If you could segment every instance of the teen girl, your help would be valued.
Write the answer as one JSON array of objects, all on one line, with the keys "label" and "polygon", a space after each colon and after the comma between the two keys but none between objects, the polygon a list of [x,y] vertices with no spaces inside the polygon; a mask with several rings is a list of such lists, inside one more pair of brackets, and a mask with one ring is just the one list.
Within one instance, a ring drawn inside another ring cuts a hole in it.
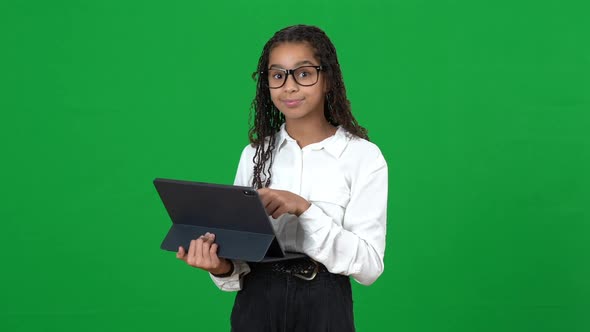
[{"label": "teen girl", "polygon": [[273,263],[248,263],[218,258],[214,234],[207,233],[192,241],[188,250],[180,247],[176,256],[190,265],[210,272],[213,280],[221,290],[238,291],[230,319],[233,331],[353,331],[354,326],[350,276],[363,285],[372,284],[382,273],[385,244],[388,172],[386,162],[377,146],[369,142],[366,130],[358,124],[351,112],[335,48],[324,32],[317,27],[298,25],[279,30],[264,46],[258,65],[257,93],[253,102],[254,120],[249,136],[251,144],[244,149],[239,163],[235,185],[256,187],[277,234],[287,251],[305,253],[309,258]]}]

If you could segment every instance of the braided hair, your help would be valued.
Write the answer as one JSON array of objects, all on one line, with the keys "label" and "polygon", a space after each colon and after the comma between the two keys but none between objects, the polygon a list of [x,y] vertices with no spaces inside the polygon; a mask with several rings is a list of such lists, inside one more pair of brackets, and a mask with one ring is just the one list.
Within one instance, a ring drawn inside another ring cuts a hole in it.
[{"label": "braided hair", "polygon": [[346,96],[346,92],[339,63],[337,58],[336,49],[324,31],[315,26],[301,25],[294,25],[283,29],[275,33],[271,39],[265,44],[258,63],[257,71],[252,75],[257,81],[256,95],[251,105],[249,138],[250,142],[256,149],[253,159],[254,165],[254,173],[252,184],[254,188],[268,187],[271,182],[271,169],[273,161],[273,152],[275,148],[275,135],[285,120],[284,115],[276,108],[271,99],[267,76],[260,74],[268,69],[270,54],[274,47],[286,42],[306,43],[311,46],[322,67],[321,75],[324,75],[329,87],[324,101],[324,115],[328,122],[335,126],[341,126],[353,135],[368,140],[367,130],[359,125],[351,112],[350,103]]}]

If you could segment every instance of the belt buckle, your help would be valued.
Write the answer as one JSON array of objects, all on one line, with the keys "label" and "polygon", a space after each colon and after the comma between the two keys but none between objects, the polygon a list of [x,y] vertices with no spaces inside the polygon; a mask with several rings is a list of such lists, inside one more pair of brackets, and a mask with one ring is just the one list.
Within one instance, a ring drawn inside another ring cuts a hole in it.
[{"label": "belt buckle", "polygon": [[[296,277],[304,280],[309,281],[313,280],[317,275],[319,271],[319,264],[314,260],[312,260],[312,261],[314,265],[312,272],[310,276],[307,276],[302,274],[296,273],[291,274]],[[306,273],[307,273],[307,271],[303,271]]]}]

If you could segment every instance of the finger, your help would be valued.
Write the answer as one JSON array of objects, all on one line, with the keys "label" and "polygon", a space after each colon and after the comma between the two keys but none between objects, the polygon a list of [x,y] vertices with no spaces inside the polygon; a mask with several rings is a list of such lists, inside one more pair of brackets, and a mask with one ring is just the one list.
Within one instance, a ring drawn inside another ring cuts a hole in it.
[{"label": "finger", "polygon": [[195,265],[196,255],[196,251],[197,245],[196,241],[198,240],[193,239],[190,244],[188,253],[186,257],[186,261],[189,265],[193,266]]},{"label": "finger", "polygon": [[181,246],[179,246],[178,251],[176,254],[176,257],[179,259],[184,259],[184,257],[186,253],[183,247]]},{"label": "finger", "polygon": [[202,247],[202,252],[201,263],[202,267],[207,268],[211,268],[210,264],[211,264],[210,250],[211,244],[212,243],[207,240],[203,242]]},{"label": "finger", "polygon": [[278,201],[274,201],[270,203],[269,203],[267,207],[265,209],[267,213],[269,216],[273,216],[273,215],[278,208],[279,210],[281,203]]},{"label": "finger", "polygon": [[277,208],[274,212],[273,214],[273,218],[278,218],[283,215],[287,213],[291,213],[289,204],[283,204]]},{"label": "finger", "polygon": [[192,258],[193,257],[195,256],[196,244],[196,240],[194,239],[192,240],[191,241],[189,247],[188,255],[187,256]]},{"label": "finger", "polygon": [[198,238],[195,243],[196,250],[195,251],[195,258],[199,266],[203,256],[203,236],[202,236]]},{"label": "finger", "polygon": [[210,248],[210,255],[212,267],[216,268],[217,267],[220,265],[220,260],[218,256],[217,257],[218,244],[214,243],[213,243]]},{"label": "finger", "polygon": [[211,257],[217,257],[217,253],[218,247],[219,247],[217,243],[213,243],[210,247],[209,253]]},{"label": "finger", "polygon": [[271,200],[272,202],[272,198],[271,196],[272,192],[270,189],[266,188],[262,188],[257,190],[261,201],[264,207],[265,206],[266,207]]},{"label": "finger", "polygon": [[215,237],[214,234],[207,232],[204,236],[204,240],[210,243],[210,244],[214,242]]},{"label": "finger", "polygon": [[266,207],[271,201],[269,197],[265,195],[264,196],[260,196],[260,199],[262,204],[266,209]]},{"label": "finger", "polygon": [[212,239],[208,236],[204,236],[203,238],[202,249],[202,256],[204,257],[209,254],[209,249],[212,243],[213,243]]},{"label": "finger", "polygon": [[275,199],[270,199],[267,203],[265,207],[266,209],[270,209],[275,210],[278,204],[281,204]]},{"label": "finger", "polygon": [[275,219],[277,219],[284,214],[288,212],[288,209],[284,206],[279,206],[276,210],[272,212],[271,216]]}]

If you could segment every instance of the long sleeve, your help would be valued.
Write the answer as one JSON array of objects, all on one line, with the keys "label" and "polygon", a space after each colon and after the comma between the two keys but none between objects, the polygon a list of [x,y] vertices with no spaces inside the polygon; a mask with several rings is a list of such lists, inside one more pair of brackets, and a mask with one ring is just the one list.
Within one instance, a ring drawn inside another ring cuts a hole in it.
[{"label": "long sleeve", "polygon": [[382,155],[378,153],[372,160],[364,160],[351,187],[350,201],[346,207],[341,225],[313,202],[309,209],[299,216],[299,222],[305,233],[306,240],[303,248],[305,253],[314,259],[324,264],[330,272],[339,274],[350,275],[361,284],[370,285],[383,273],[383,259],[385,247],[386,220],[388,182],[388,172],[387,165]]},{"label": "long sleeve", "polygon": [[231,261],[234,266],[234,270],[231,276],[222,278],[216,277],[210,273],[210,277],[220,290],[225,291],[237,291],[241,290],[242,286],[242,276],[243,276],[251,271],[247,263],[240,261],[233,260]]}]

